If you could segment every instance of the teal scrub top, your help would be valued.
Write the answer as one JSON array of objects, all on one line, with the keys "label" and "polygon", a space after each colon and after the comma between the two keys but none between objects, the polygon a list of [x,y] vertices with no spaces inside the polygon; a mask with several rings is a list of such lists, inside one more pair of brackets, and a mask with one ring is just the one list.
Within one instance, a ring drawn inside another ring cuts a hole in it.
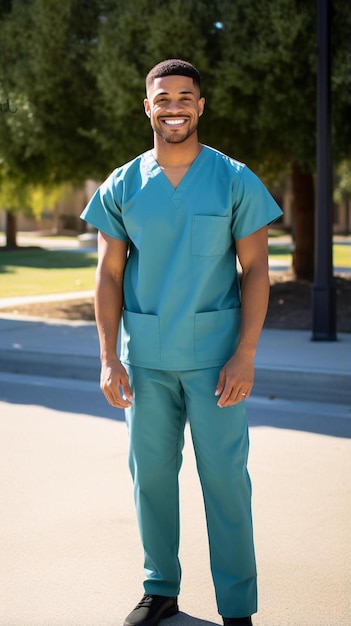
[{"label": "teal scrub top", "polygon": [[149,151],[114,171],[99,188],[83,212],[82,218],[93,226],[110,236],[129,243],[129,252],[124,275],[124,308],[122,313],[121,360],[132,365],[155,369],[184,370],[221,366],[235,351],[239,336],[241,316],[239,279],[236,267],[235,241],[244,238],[280,217],[282,212],[261,181],[247,166],[207,146],[203,147],[177,188],[173,187]]}]

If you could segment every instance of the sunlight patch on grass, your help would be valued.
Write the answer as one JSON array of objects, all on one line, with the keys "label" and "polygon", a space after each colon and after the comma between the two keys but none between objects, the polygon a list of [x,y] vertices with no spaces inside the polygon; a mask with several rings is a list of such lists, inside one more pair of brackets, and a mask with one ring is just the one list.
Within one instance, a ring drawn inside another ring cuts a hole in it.
[{"label": "sunlight patch on grass", "polygon": [[[333,263],[335,267],[351,268],[351,246],[347,244],[340,244],[338,243],[333,245]],[[269,257],[277,261],[281,261],[284,262],[291,263],[292,257],[292,252],[288,245],[280,244],[276,245],[269,245]]]},{"label": "sunlight patch on grass", "polygon": [[93,289],[94,285],[97,255],[93,253],[62,252],[39,250],[24,250],[26,251],[0,252],[0,297],[9,297],[35,295],[61,293]]},{"label": "sunlight patch on grass", "polygon": [[333,249],[333,260],[334,266],[338,267],[342,267],[351,268],[351,245],[345,244],[334,244]]}]

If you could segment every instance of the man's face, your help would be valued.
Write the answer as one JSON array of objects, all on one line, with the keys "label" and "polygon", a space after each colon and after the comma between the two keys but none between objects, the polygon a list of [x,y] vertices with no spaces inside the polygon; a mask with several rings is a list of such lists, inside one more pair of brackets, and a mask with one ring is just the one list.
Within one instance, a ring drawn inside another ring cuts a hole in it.
[{"label": "man's face", "polygon": [[166,143],[181,143],[196,132],[198,124],[198,120],[203,111],[205,100],[200,97],[200,93],[198,88],[190,77],[174,75],[155,79],[152,85],[148,87],[147,93],[147,97],[144,101],[144,105],[146,114],[150,119],[151,125],[155,133],[161,137]]}]

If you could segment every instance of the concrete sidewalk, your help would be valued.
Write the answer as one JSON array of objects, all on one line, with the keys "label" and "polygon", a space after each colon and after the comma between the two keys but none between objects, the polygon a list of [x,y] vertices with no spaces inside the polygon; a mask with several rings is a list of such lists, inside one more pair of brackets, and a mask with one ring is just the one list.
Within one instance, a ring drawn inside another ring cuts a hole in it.
[{"label": "concrete sidewalk", "polygon": [[[310,331],[288,331],[264,329],[259,344],[256,359],[256,373],[253,395],[271,398],[281,398],[343,404],[351,404],[351,334],[340,333],[336,342],[312,342]],[[0,371],[11,373],[33,374],[43,376],[93,381],[99,380],[99,349],[95,322],[51,320],[36,319],[0,314]]]},{"label": "concrete sidewalk", "polygon": [[[143,559],[136,523],[128,464],[128,438],[122,412],[117,410],[107,419],[104,407],[108,407],[96,385],[88,382],[5,374],[0,374],[1,395],[0,406],[0,489],[2,500],[0,540],[0,626],[119,626],[142,595]],[[297,407],[305,427],[285,424],[285,417],[296,403],[289,401],[264,402],[253,398],[248,401],[251,440],[249,465],[253,486],[253,511],[259,579],[259,612],[253,620],[255,626],[348,626],[351,612],[350,593],[351,577],[349,543],[351,461],[349,431],[350,412],[340,406],[324,406],[307,403]],[[204,511],[188,426],[181,473],[181,540],[180,555],[183,572],[179,615],[163,622],[161,626],[213,626],[222,623],[217,611],[210,571]],[[328,435],[320,408],[324,409],[328,422],[345,424],[338,435]]]}]

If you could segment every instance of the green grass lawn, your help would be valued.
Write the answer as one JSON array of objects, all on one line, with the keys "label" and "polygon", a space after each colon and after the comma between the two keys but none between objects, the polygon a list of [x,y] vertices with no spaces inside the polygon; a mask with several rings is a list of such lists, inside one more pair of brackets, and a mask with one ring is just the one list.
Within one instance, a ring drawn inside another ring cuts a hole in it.
[{"label": "green grass lawn", "polygon": [[[23,248],[15,251],[0,251],[0,297],[9,297],[46,294],[61,293],[93,289],[97,257],[97,253],[91,253],[64,251],[50,251],[39,248]],[[335,244],[333,248],[335,267],[351,267],[351,246],[344,244]],[[290,263],[291,259],[291,253],[289,246],[278,244],[269,247],[270,256],[274,259]]]},{"label": "green grass lawn", "polygon": [[60,293],[92,289],[94,285],[95,272],[97,257],[97,253],[51,251],[40,249],[25,248],[20,250],[0,252],[0,297],[6,297]]},{"label": "green grass lawn", "polygon": [[[351,246],[347,244],[339,244],[333,244],[333,261],[335,267],[340,267],[351,268]],[[269,254],[273,259],[277,260],[286,261],[291,260],[291,255],[292,255],[290,247],[288,245],[280,244],[275,245],[269,245]]]},{"label": "green grass lawn", "polygon": [[351,245],[345,244],[334,244],[333,249],[333,261],[335,267],[342,267],[351,268]]}]

